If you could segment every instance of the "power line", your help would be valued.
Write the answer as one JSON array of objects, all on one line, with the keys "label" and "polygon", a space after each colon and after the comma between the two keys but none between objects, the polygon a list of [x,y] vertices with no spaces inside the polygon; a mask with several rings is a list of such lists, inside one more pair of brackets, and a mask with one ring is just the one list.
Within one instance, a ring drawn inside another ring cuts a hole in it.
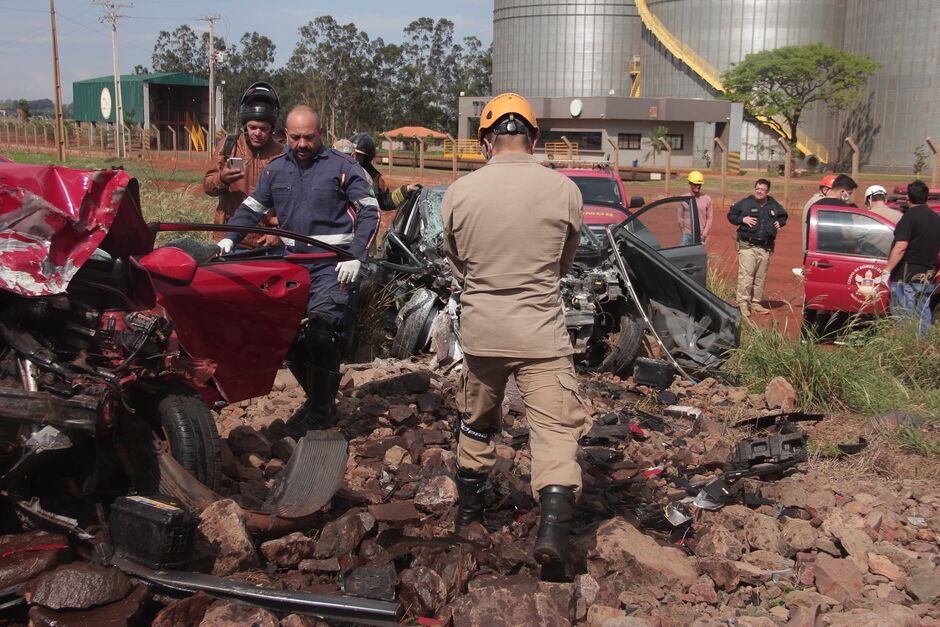
[{"label": "power line", "polygon": [[46,13],[46,11],[42,9],[29,9],[17,7],[6,6],[0,6],[0,10],[5,10],[22,12],[37,13]]}]

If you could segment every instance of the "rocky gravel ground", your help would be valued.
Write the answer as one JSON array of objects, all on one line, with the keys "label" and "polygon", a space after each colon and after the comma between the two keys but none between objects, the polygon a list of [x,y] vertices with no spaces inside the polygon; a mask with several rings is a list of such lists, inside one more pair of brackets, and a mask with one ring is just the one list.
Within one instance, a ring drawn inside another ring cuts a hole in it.
[{"label": "rocky gravel ground", "polygon": [[[380,360],[345,367],[337,426],[350,441],[346,481],[309,529],[274,538],[253,537],[246,531],[244,510],[259,508],[288,462],[296,442],[285,434],[284,423],[303,398],[291,375],[282,372],[271,395],[222,410],[219,425],[225,441],[223,499],[201,513],[199,526],[208,554],[205,571],[274,588],[400,601],[405,623],[426,625],[584,625],[613,627],[651,625],[940,625],[940,489],[929,479],[931,460],[891,453],[884,434],[912,419],[898,414],[869,422],[801,414],[794,388],[780,378],[759,395],[709,378],[696,384],[679,381],[659,392],[607,375],[583,375],[582,396],[593,412],[595,425],[582,441],[583,494],[574,525],[576,576],[572,583],[542,583],[532,553],[539,515],[528,485],[530,463],[523,403],[512,387],[504,405],[505,423],[498,444],[499,460],[488,489],[486,522],[455,535],[452,522],[457,498],[453,434],[455,372],[431,371],[425,363]],[[323,624],[310,617],[287,616],[199,594],[180,601],[152,595],[145,586],[116,570],[72,561],[62,536],[0,536],[0,555],[32,542],[49,548],[25,553],[31,625],[103,624],[99,611],[122,618],[113,624],[293,626]],[[777,437],[808,460],[788,467],[747,460],[748,442],[760,447]],[[888,453],[895,455],[895,477],[878,474]],[[817,433],[830,440],[822,447],[813,437]],[[808,452],[800,435],[809,432]]]}]

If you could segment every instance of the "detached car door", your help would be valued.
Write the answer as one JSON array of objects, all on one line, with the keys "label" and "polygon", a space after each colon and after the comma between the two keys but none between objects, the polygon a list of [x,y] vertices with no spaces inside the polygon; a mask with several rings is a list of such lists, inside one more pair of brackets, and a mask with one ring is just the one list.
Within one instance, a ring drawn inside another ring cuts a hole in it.
[{"label": "detached car door", "polygon": [[[702,286],[706,285],[707,265],[707,255],[701,239],[698,213],[694,197],[669,197],[650,203],[632,213],[625,222],[628,231],[660,254],[664,258]],[[690,220],[691,228],[691,243],[682,243],[690,238],[683,238],[683,216]]]},{"label": "detached car door", "polygon": [[811,310],[877,313],[885,313],[888,303],[888,290],[878,282],[886,263],[893,237],[893,224],[880,216],[867,211],[849,207],[817,206],[811,207],[807,252],[802,270],[804,279],[804,307]]},{"label": "detached car door", "polygon": [[241,261],[214,261],[200,265],[192,281],[182,285],[156,278],[152,279],[158,299],[173,324],[181,344],[192,357],[211,361],[215,368],[213,377],[227,400],[233,402],[267,394],[291,344],[298,332],[307,302],[310,282],[309,272],[304,266],[278,259],[254,259]]}]

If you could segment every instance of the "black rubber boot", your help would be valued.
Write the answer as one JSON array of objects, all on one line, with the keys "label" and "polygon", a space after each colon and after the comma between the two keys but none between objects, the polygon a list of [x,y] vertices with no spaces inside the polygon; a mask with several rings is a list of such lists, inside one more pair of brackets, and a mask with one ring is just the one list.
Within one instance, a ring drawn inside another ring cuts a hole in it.
[{"label": "black rubber boot", "polygon": [[344,336],[341,331],[341,324],[334,319],[311,313],[307,323],[301,330],[295,340],[288,357],[289,368],[300,383],[307,396],[307,400],[287,421],[287,434],[297,438],[301,437],[309,430],[319,430],[331,428],[335,424],[336,398],[341,378],[339,371]]},{"label": "black rubber boot", "polygon": [[459,533],[473,522],[482,522],[484,513],[484,491],[489,473],[477,473],[466,470],[458,466],[456,477],[458,493],[458,508],[455,518],[455,531]]},{"label": "black rubber boot", "polygon": [[541,565],[541,579],[548,581],[565,582],[573,580],[570,556],[570,542],[569,537],[572,519],[575,509],[575,499],[573,491],[567,487],[555,485],[543,488],[540,492],[540,525],[534,551],[535,560]]}]

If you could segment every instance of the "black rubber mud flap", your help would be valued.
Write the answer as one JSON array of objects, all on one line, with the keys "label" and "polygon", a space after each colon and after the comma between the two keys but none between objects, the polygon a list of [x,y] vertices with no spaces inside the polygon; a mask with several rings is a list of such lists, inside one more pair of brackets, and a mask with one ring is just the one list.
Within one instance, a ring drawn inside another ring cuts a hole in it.
[{"label": "black rubber mud flap", "polygon": [[263,511],[268,514],[287,519],[303,518],[316,512],[328,502],[343,483],[347,463],[348,451],[347,441],[339,431],[309,431],[297,444],[285,469],[280,474],[274,489],[264,504]]}]

